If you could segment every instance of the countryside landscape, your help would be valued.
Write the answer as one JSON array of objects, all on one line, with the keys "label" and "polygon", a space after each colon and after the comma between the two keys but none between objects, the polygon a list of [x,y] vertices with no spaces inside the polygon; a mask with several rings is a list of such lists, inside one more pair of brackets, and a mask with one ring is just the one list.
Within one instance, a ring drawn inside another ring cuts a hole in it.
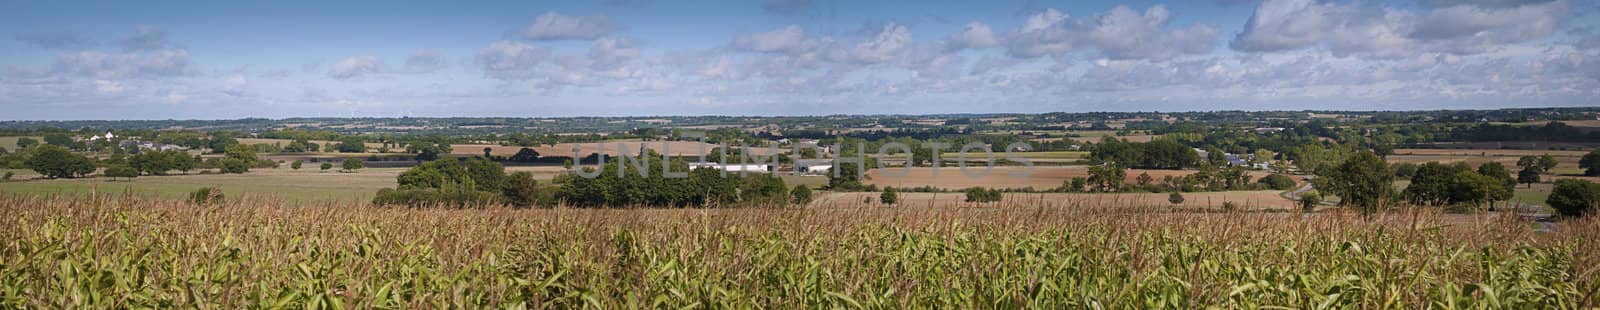
[{"label": "countryside landscape", "polygon": [[1590,309],[1600,302],[1600,91],[1600,36],[1594,33],[1600,5],[1574,1],[1226,1],[1172,4],[765,1],[728,2],[699,12],[666,0],[453,5],[336,3],[306,14],[305,3],[0,4],[0,29],[16,33],[0,47],[17,55],[0,61],[0,308],[386,308],[715,308],[1369,309]]}]

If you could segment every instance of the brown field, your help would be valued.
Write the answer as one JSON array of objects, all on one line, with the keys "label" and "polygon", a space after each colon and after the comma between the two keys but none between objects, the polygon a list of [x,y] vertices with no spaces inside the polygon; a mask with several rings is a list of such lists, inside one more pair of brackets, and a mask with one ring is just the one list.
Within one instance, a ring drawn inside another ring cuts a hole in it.
[{"label": "brown field", "polygon": [[[705,152],[709,152],[718,145],[693,141],[652,141],[622,140],[591,143],[563,143],[552,146],[546,145],[530,147],[544,156],[573,156],[573,146],[581,146],[580,154],[589,154],[594,153],[603,145],[606,155],[615,156],[619,154],[619,147],[626,150],[631,154],[637,155],[642,143],[647,148],[656,152],[676,156],[697,156],[701,154],[700,148],[704,146]],[[458,144],[452,146],[452,154],[469,156],[474,155],[482,155],[485,147],[491,148],[491,154],[498,156],[511,156],[524,147],[477,144]],[[752,154],[767,156],[769,149],[763,147],[752,147]],[[784,153],[786,149],[779,147],[777,152]]]},{"label": "brown field", "polygon": [[1563,157],[1580,157],[1588,153],[1587,151],[1539,150],[1518,150],[1504,149],[1482,150],[1444,149],[1397,149],[1393,151],[1397,155],[1423,155],[1446,156],[1511,156],[1515,157],[1526,156],[1535,156],[1548,154],[1558,158]]},{"label": "brown field", "polygon": [[[1177,205],[1171,204],[1167,193],[1005,193],[1001,203],[965,203],[965,195],[959,192],[943,193],[897,192],[899,203],[894,207],[919,208],[946,208],[950,207],[1003,205],[1056,208],[1109,207],[1141,208],[1148,207],[1217,210],[1227,202],[1232,202],[1242,210],[1297,210],[1295,203],[1280,196],[1280,191],[1263,191],[1199,192],[1182,194],[1185,198],[1185,203]],[[808,206],[814,208],[848,208],[861,206],[864,201],[870,201],[869,205],[889,207],[878,203],[880,192],[829,192]]]},{"label": "brown field", "polygon": [[[868,178],[864,183],[880,186],[907,187],[915,187],[930,186],[948,189],[962,189],[972,187],[1001,188],[1023,188],[1030,187],[1041,190],[1059,187],[1063,182],[1075,177],[1088,177],[1087,166],[1035,166],[1031,175],[1019,178],[1013,178],[1007,173],[1020,173],[1028,169],[1024,166],[996,166],[989,175],[981,177],[970,177],[964,174],[956,167],[940,167],[937,171],[938,176],[934,176],[935,170],[931,167],[913,167],[908,175],[900,177],[887,175],[886,170],[897,170],[901,168],[877,169],[869,170],[867,174]],[[1165,176],[1178,176],[1191,174],[1195,172],[1191,170],[1162,170],[1128,169],[1126,181],[1132,183],[1142,173],[1148,173],[1158,182]],[[1269,174],[1261,171],[1250,171],[1253,180]],[[973,166],[967,170],[976,173],[982,172],[983,167]]]},{"label": "brown field", "polygon": [[[285,146],[292,142],[292,140],[286,139],[247,138],[238,138],[237,140],[242,144],[252,145],[257,144],[264,144]],[[337,145],[338,141],[314,140],[308,140],[308,142],[318,144],[322,147],[324,152],[328,152],[327,148],[330,144]],[[383,143],[375,143],[369,142],[364,144],[369,150],[369,152],[375,152],[383,146]],[[404,148],[398,147],[392,147],[390,152],[397,153],[405,153]]]},{"label": "brown field", "polygon": [[1546,154],[1552,155],[1558,162],[1557,169],[1576,167],[1582,156],[1589,152],[1581,151],[1551,151],[1529,150],[1506,150],[1502,149],[1488,150],[1437,149],[1396,149],[1395,154],[1387,157],[1387,161],[1394,163],[1408,163],[1419,164],[1429,162],[1451,163],[1464,162],[1473,165],[1478,165],[1488,162],[1497,162],[1513,168],[1521,156],[1534,156]]},{"label": "brown field", "polygon": [[[1158,135],[1128,135],[1124,136],[1111,136],[1116,138],[1126,140],[1132,142],[1149,142],[1161,136]],[[1072,140],[1082,142],[1093,142],[1097,143],[1103,140],[1103,136],[1084,136],[1080,137],[1071,137]]]}]

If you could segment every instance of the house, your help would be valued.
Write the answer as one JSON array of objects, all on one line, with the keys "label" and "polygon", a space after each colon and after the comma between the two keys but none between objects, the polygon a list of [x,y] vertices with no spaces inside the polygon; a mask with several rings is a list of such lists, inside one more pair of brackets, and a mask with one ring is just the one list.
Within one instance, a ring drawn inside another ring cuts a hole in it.
[{"label": "house", "polygon": [[731,172],[769,172],[773,171],[773,166],[766,164],[724,164],[711,162],[703,163],[688,163],[688,169],[693,170],[703,168],[708,168],[721,170]]},{"label": "house", "polygon": [[1254,132],[1257,134],[1261,134],[1281,132],[1285,130],[1285,128],[1279,127],[1262,127],[1260,128],[1254,128]]},{"label": "house", "polygon": [[93,135],[88,138],[89,142],[90,141],[106,140],[109,141],[116,137],[111,131],[107,131],[103,136],[99,135]]},{"label": "house", "polygon": [[826,173],[833,168],[833,159],[796,159],[794,165],[794,170],[800,174],[817,175],[827,174]]}]

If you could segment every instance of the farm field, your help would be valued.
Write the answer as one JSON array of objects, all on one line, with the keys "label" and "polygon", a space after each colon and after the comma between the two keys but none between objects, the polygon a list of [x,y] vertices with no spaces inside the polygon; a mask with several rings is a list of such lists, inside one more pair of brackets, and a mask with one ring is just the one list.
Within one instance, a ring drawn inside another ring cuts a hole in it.
[{"label": "farm field", "polygon": [[369,201],[378,189],[396,186],[395,178],[404,168],[367,168],[354,173],[337,172],[338,167],[325,173],[312,166],[297,171],[284,167],[277,169],[254,169],[246,174],[201,174],[154,176],[114,180],[102,178],[38,180],[0,183],[0,193],[8,194],[82,196],[92,193],[127,193],[153,196],[168,199],[182,199],[199,188],[217,186],[228,196],[258,196],[284,199],[290,202],[333,201]]},{"label": "farm field", "polygon": [[960,192],[939,193],[905,192],[896,193],[899,201],[896,205],[884,205],[878,202],[880,192],[860,192],[828,193],[808,206],[812,208],[851,208],[859,206],[865,201],[870,205],[882,207],[917,208],[979,207],[1001,205],[1017,205],[1053,208],[1074,208],[1089,207],[1112,208],[1144,208],[1149,207],[1191,210],[1221,210],[1226,202],[1233,202],[1239,210],[1273,210],[1280,211],[1299,210],[1295,203],[1280,196],[1280,191],[1265,190],[1259,191],[1199,192],[1183,193],[1185,200],[1182,204],[1171,204],[1168,200],[1168,193],[1005,193],[1002,203],[965,203],[965,195]]},{"label": "farm field", "polygon": [[[23,136],[5,136],[0,138],[0,148],[4,148],[10,151],[15,151],[19,149],[16,143]],[[38,141],[43,142],[41,137],[34,136],[32,137],[27,137]]]},{"label": "farm field", "polygon": [[[615,156],[619,154],[619,147],[634,155],[638,155],[641,145],[658,153],[676,156],[697,156],[701,154],[700,148],[704,146],[706,152],[711,152],[718,145],[693,141],[653,141],[620,140],[590,143],[565,143],[528,147],[545,156],[573,156],[573,146],[581,146],[580,154],[588,154],[598,152],[603,145],[605,154]],[[525,147],[517,146],[510,146],[475,144],[458,144],[452,146],[452,154],[468,156],[475,155],[482,155],[484,147],[490,148],[493,156],[511,156]],[[767,148],[751,146],[752,154],[765,155],[769,153]],[[777,152],[784,153],[791,149],[779,147]]]},{"label": "farm field", "polygon": [[[1096,206],[1040,206],[1007,202],[977,207],[891,208],[870,206],[817,209],[494,209],[472,210],[376,208],[363,204],[323,204],[310,208],[249,199],[201,205],[111,195],[79,199],[0,196],[0,293],[0,304],[7,308],[120,308],[158,307],[207,308],[325,307],[374,308],[696,308],[957,308],[976,305],[999,308],[1254,308],[1268,306],[1291,308],[1474,307],[1494,304],[1508,308],[1583,308],[1597,305],[1584,297],[1600,287],[1600,222],[1592,218],[1563,222],[1554,233],[1537,233],[1529,224],[1497,215],[1456,216],[1420,211],[1363,216],[1344,212],[1171,212],[1161,208],[1116,208]],[[99,296],[95,298],[32,298],[28,296]]]},{"label": "farm field", "polygon": [[[1079,161],[1088,157],[1089,152],[1083,151],[1036,151],[1032,152],[1015,152],[1009,153],[1014,156],[1028,159],[1037,163],[1067,163]],[[984,153],[980,151],[975,151],[967,154],[966,162],[973,163],[981,163],[986,161]],[[940,153],[941,160],[948,162],[959,162],[961,153],[959,152]],[[993,154],[996,161],[1004,160],[1007,155],[1003,152],[995,152]]]},{"label": "farm field", "polygon": [[[292,140],[288,139],[249,138],[237,138],[236,140],[242,144],[254,145],[255,144],[264,144],[284,146],[292,142]],[[375,152],[384,145],[382,143],[368,142],[362,144],[369,149],[369,152]],[[324,148],[328,148],[330,144],[337,145],[338,141],[314,140],[308,140],[308,142],[318,144]],[[392,147],[390,153],[405,153],[404,147]],[[325,149],[324,153],[336,153],[334,152],[329,152]]]},{"label": "farm field", "polygon": [[[929,186],[948,189],[962,189],[972,187],[1001,188],[1023,188],[1030,187],[1041,190],[1058,187],[1073,177],[1088,177],[1088,171],[1086,166],[1036,166],[1032,168],[1033,173],[1025,177],[1013,178],[1007,174],[1027,171],[1028,167],[1016,166],[997,166],[985,177],[970,177],[961,173],[961,168],[948,166],[937,169],[930,167],[912,167],[905,176],[891,176],[890,173],[900,173],[900,168],[878,169],[869,170],[863,183],[880,186],[907,187],[916,187]],[[1128,169],[1126,173],[1126,182],[1135,182],[1140,173],[1148,173],[1156,180],[1160,180],[1165,176],[1179,176],[1195,173],[1190,170],[1162,170]],[[1250,171],[1252,181],[1270,173],[1261,171]],[[967,169],[974,173],[981,173],[985,167],[974,166]]]}]

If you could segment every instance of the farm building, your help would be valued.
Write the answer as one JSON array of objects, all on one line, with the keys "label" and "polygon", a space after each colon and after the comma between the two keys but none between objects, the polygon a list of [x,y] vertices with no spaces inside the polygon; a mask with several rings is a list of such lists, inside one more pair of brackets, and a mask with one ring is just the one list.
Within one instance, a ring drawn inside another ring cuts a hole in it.
[{"label": "farm building", "polygon": [[826,174],[833,166],[833,159],[795,159],[794,170],[802,174],[817,175]]},{"label": "farm building", "polygon": [[717,169],[732,172],[772,172],[774,166],[766,164],[725,164],[710,162],[712,163],[687,163],[690,170],[705,168]]}]

